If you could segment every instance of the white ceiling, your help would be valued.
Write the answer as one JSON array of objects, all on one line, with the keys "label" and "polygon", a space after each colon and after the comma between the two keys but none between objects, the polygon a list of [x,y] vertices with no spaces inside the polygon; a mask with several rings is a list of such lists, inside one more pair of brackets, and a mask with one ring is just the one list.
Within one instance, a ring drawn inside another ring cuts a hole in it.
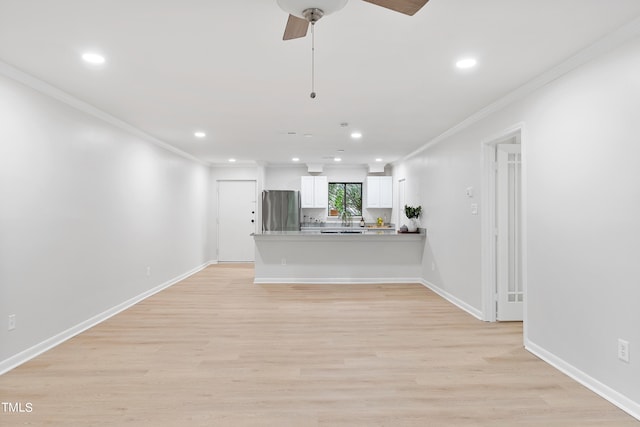
[{"label": "white ceiling", "polygon": [[[343,10],[322,19],[316,26],[316,99],[310,99],[311,38],[281,41],[287,16],[273,0],[0,0],[0,59],[91,104],[169,144],[211,163],[221,163],[234,156],[241,163],[252,161],[287,165],[295,155],[303,163],[330,163],[337,150],[342,149],[343,164],[367,164],[379,156],[389,163],[410,153],[490,103],[497,100],[602,37],[640,15],[640,0],[432,0],[412,18],[359,0],[351,0]],[[80,53],[93,49],[105,54],[108,63],[98,68],[82,64]],[[476,56],[479,66],[468,72],[456,70],[453,63],[463,56]],[[201,141],[192,135],[195,130],[204,130],[208,136]],[[364,133],[358,142],[348,136],[353,129]],[[349,122],[349,128],[340,127],[340,122]]]}]

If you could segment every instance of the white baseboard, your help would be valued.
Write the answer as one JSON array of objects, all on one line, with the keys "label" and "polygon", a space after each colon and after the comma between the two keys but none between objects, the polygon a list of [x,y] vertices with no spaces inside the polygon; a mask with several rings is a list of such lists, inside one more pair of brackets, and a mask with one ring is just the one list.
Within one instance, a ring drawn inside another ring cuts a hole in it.
[{"label": "white baseboard", "polygon": [[640,421],[640,403],[634,401],[616,391],[580,370],[548,351],[537,345],[529,340],[525,340],[525,349],[541,359],[600,396],[618,407]]},{"label": "white baseboard", "polygon": [[421,278],[289,278],[263,278],[254,278],[254,284],[401,284],[414,283],[421,284]]},{"label": "white baseboard", "polygon": [[420,279],[419,282],[420,283],[434,292],[459,308],[475,317],[480,320],[484,320],[483,317],[482,311],[477,309],[447,292],[441,289],[429,282],[423,279]]},{"label": "white baseboard", "polygon": [[175,284],[200,271],[212,264],[217,263],[210,261],[185,273],[159,285],[117,305],[70,328],[0,362],[0,375],[5,373],[34,358],[43,353],[73,337],[102,322],[131,307],[143,300]]}]

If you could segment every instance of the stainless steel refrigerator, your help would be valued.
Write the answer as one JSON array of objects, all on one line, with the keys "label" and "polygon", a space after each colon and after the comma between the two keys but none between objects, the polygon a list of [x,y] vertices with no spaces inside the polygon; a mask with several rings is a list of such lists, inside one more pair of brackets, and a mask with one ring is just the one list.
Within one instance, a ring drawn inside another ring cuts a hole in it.
[{"label": "stainless steel refrigerator", "polygon": [[262,231],[299,231],[301,226],[300,222],[300,208],[301,204],[299,191],[277,190],[265,190],[262,194]]}]

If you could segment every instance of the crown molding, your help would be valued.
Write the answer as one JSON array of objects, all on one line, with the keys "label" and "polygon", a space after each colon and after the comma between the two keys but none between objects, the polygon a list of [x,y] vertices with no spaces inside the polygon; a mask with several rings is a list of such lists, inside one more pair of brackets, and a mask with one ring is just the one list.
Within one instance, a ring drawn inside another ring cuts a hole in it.
[{"label": "crown molding", "polygon": [[35,90],[40,93],[57,100],[75,109],[92,116],[133,135],[184,158],[209,167],[210,163],[204,161],[161,140],[154,137],[134,126],[100,109],[65,92],[60,89],[6,63],[0,60],[0,74]]},{"label": "crown molding", "polygon": [[640,17],[636,17],[626,24],[612,31],[568,58],[564,61],[539,75],[498,100],[479,110],[459,123],[429,141],[418,149],[390,164],[395,166],[414,157],[424,151],[440,143],[485,118],[524,98],[537,90],[577,68],[615,49],[631,39],[640,35]]}]

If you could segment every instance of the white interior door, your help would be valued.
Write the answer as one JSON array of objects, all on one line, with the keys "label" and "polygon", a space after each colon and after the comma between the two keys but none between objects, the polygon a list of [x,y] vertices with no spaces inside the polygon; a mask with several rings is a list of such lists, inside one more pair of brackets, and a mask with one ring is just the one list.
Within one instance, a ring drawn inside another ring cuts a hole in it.
[{"label": "white interior door", "polygon": [[521,144],[497,144],[496,149],[497,172],[496,177],[496,228],[497,232],[496,243],[497,320],[504,321],[523,321],[523,304],[524,296],[522,272],[521,214]]},{"label": "white interior door", "polygon": [[256,181],[218,181],[218,262],[253,262],[255,257],[254,240],[251,234],[256,232]]}]

